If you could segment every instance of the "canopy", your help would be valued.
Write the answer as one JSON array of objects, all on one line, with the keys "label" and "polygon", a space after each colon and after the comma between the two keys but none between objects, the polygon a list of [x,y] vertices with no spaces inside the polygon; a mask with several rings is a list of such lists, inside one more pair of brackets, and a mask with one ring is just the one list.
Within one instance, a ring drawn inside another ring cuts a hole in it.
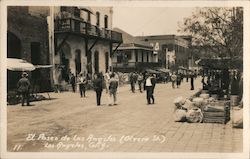
[{"label": "canopy", "polygon": [[13,71],[31,71],[35,70],[35,66],[32,64],[22,59],[12,58],[7,58],[7,69]]},{"label": "canopy", "polygon": [[171,71],[168,69],[164,68],[160,68],[156,70],[164,73],[169,73]]},{"label": "canopy", "polygon": [[35,65],[36,70],[37,69],[46,68],[52,68],[52,65]]},{"label": "canopy", "polygon": [[161,73],[161,72],[151,69],[147,69],[145,70],[149,73],[155,73],[156,74]]},{"label": "canopy", "polygon": [[241,58],[237,58],[237,57],[232,59],[228,58],[214,58],[210,59],[206,58],[202,59],[198,62],[198,65],[202,66],[203,68],[214,69],[220,70],[225,69],[242,69],[243,67],[243,59]]}]

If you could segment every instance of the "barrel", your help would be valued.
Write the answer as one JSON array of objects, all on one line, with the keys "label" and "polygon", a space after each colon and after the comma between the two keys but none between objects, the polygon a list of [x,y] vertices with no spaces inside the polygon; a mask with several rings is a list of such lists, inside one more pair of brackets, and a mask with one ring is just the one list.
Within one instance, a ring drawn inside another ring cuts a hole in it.
[{"label": "barrel", "polygon": [[231,95],[230,98],[230,102],[231,106],[238,106],[239,104],[239,96],[237,95]]}]

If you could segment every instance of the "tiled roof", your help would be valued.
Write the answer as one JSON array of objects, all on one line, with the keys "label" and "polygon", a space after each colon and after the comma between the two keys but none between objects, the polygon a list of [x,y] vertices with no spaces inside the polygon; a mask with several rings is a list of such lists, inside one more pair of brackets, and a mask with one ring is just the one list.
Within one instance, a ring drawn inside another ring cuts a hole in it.
[{"label": "tiled roof", "polygon": [[133,36],[119,28],[113,28],[112,30],[122,33],[123,43],[126,44],[138,44],[138,45],[152,48],[152,46],[147,42],[145,42],[138,38]]}]

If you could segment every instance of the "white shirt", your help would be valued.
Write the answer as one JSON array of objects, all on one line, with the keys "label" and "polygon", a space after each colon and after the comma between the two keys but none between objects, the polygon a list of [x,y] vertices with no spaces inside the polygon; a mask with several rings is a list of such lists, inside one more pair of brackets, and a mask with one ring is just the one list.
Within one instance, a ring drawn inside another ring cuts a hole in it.
[{"label": "white shirt", "polygon": [[152,86],[151,79],[149,76],[146,80],[146,86]]}]

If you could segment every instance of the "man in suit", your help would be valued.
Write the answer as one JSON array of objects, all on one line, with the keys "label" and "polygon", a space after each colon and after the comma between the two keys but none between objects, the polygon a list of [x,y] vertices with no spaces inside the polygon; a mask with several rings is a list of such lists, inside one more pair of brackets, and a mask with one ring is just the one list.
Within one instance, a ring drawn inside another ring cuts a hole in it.
[{"label": "man in suit", "polygon": [[29,96],[30,82],[28,78],[27,79],[28,75],[26,72],[23,72],[22,74],[22,78],[19,80],[17,84],[18,92],[20,92],[22,96],[22,106],[24,106],[24,103],[26,99],[27,105],[28,106],[30,106],[29,100]]},{"label": "man in suit", "polygon": [[99,73],[94,75],[94,79],[93,83],[94,89],[96,93],[96,96],[97,106],[100,106],[101,101],[101,97],[103,89],[103,79],[101,74]]}]

